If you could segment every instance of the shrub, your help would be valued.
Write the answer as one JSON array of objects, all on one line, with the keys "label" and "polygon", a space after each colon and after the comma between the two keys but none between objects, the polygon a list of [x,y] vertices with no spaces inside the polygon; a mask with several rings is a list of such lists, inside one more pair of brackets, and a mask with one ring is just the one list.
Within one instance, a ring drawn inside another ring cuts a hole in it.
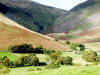
[{"label": "shrub", "polygon": [[44,53],[50,55],[50,54],[55,52],[55,50],[47,50],[41,46],[42,45],[35,47],[37,48],[33,48],[32,45],[28,44],[22,44],[20,45],[13,45],[12,47],[12,45],[8,47],[8,51],[9,50],[14,53]]},{"label": "shrub", "polygon": [[76,50],[76,47],[79,45],[76,43],[72,43],[70,46],[71,49]]},{"label": "shrub", "polygon": [[63,54],[61,53],[63,52],[59,51],[54,52],[59,56]]},{"label": "shrub", "polygon": [[6,59],[4,56],[3,61],[3,65],[7,67],[11,66],[10,65],[10,61],[9,58],[6,57]]},{"label": "shrub", "polygon": [[44,53],[43,50],[44,49],[41,45],[37,47],[36,47],[34,51],[34,53]]},{"label": "shrub", "polygon": [[45,62],[39,62],[39,66],[46,66],[48,64]]},{"label": "shrub", "polygon": [[10,52],[17,53],[30,53],[35,49],[31,46],[33,45],[27,44],[22,44],[20,45],[16,45],[7,47],[9,48],[7,49],[12,51]]},{"label": "shrub", "polygon": [[6,56],[5,56],[1,59],[3,60],[8,57]]},{"label": "shrub", "polygon": [[9,67],[14,68],[14,64],[11,60],[10,65],[11,66]]},{"label": "shrub", "polygon": [[20,65],[18,61],[16,61],[18,60],[14,61],[13,65],[14,63],[14,67],[20,67]]},{"label": "shrub", "polygon": [[70,46],[70,48],[74,50],[79,50],[77,49],[78,47],[80,52],[81,51],[85,50],[85,45],[76,43],[72,43]]},{"label": "shrub", "polygon": [[9,46],[8,47],[9,52],[10,51],[13,50],[14,46],[15,45],[11,45]]},{"label": "shrub", "polygon": [[27,62],[29,65],[38,66],[39,65],[39,61],[38,57],[34,54],[30,54],[27,58]]},{"label": "shrub", "polygon": [[48,55],[49,55],[56,52],[55,50],[49,50],[43,49],[43,52]]},{"label": "shrub", "polygon": [[60,62],[56,60],[52,60],[51,63],[46,66],[46,69],[55,69],[60,67]]},{"label": "shrub", "polygon": [[16,59],[16,61],[11,65],[14,67],[23,67],[27,65],[27,56],[20,56],[20,57]]},{"label": "shrub", "polygon": [[31,54],[30,54],[27,56],[22,56],[16,59],[17,60],[13,63],[14,67],[22,67],[30,65],[30,66],[34,65],[32,66],[38,66],[39,64],[39,60],[37,56],[33,53]]},{"label": "shrub", "polygon": [[60,55],[55,52],[55,53],[50,54],[50,59],[53,60],[57,60]]},{"label": "shrub", "polygon": [[85,45],[81,44],[79,44],[80,50],[81,51],[85,50]]},{"label": "shrub", "polygon": [[73,61],[72,57],[68,56],[64,57],[62,57],[62,59],[61,64],[64,65],[72,65],[72,59]]},{"label": "shrub", "polygon": [[99,59],[96,52],[94,51],[84,51],[82,54],[82,58],[89,62],[94,62],[99,61]]},{"label": "shrub", "polygon": [[20,66],[26,66],[27,62],[27,56],[20,56],[17,61],[18,61]]},{"label": "shrub", "polygon": [[58,41],[60,39],[56,38],[55,37],[55,41]]},{"label": "shrub", "polygon": [[70,41],[66,41],[66,44],[71,44]]}]

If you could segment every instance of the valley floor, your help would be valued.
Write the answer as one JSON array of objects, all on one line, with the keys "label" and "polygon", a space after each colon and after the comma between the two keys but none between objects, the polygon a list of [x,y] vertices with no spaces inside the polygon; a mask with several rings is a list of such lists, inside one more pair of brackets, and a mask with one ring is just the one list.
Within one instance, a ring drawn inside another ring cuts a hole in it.
[{"label": "valley floor", "polygon": [[[91,63],[87,62],[86,61],[82,59],[82,55],[80,54],[75,54],[71,52],[62,52],[62,56],[70,56],[74,59],[73,60],[74,65],[70,66],[64,65],[57,69],[51,69],[47,70],[46,71],[45,66],[41,66],[33,67],[35,66],[22,67],[14,68],[10,68],[10,72],[8,73],[3,74],[3,73],[0,75],[100,75],[100,65],[95,65]],[[16,59],[16,55],[17,57],[23,55],[29,55],[27,54],[23,54],[15,53],[17,54],[13,53],[15,54],[11,54],[8,52],[0,52],[0,57],[6,55],[11,59],[12,59],[12,61]],[[40,62],[45,62],[46,55],[44,54],[37,54],[38,58],[39,56]],[[33,70],[37,68],[41,68],[43,70],[39,71],[35,71]],[[87,65],[87,64],[91,64],[92,65]],[[100,53],[97,54],[100,55]]]},{"label": "valley floor", "polygon": [[12,68],[10,72],[11,73],[4,74],[7,75],[100,75],[100,65],[98,66],[91,66],[77,67],[67,66],[63,66],[57,69],[51,70],[46,70],[45,71],[43,66],[42,69],[44,70],[41,71],[29,71],[29,69],[33,69],[36,68],[32,66],[30,67],[26,67],[16,68]]}]

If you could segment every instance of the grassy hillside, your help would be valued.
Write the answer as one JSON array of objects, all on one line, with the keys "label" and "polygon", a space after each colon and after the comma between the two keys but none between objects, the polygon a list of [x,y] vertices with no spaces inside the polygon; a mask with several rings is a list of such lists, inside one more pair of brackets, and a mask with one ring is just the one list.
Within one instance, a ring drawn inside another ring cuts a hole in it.
[{"label": "grassy hillside", "polygon": [[53,39],[48,37],[35,32],[33,32],[25,28],[13,21],[6,17],[1,14],[0,15],[0,50],[4,50],[8,48],[7,47],[10,45],[19,44],[26,43],[31,44],[35,47],[39,45],[43,45],[45,48],[52,49],[63,50],[67,50],[67,48],[61,44],[57,43],[58,42],[53,41]]},{"label": "grassy hillside", "polygon": [[60,16],[65,13],[65,10],[63,10],[56,8],[51,7],[42,5],[38,3],[34,2],[30,0],[0,0],[0,11],[3,12],[6,16],[20,24],[27,28],[37,32],[41,32],[42,33],[44,32],[54,23],[55,19],[56,19]]},{"label": "grassy hillside", "polygon": [[78,5],[62,16],[57,19],[55,23],[55,26],[51,29],[53,29],[53,32],[62,33],[68,33],[68,35],[66,34],[62,36],[59,37],[58,35],[59,38],[68,39],[68,40],[71,39],[71,41],[78,42],[91,42],[96,41],[96,42],[100,41],[100,40],[98,40],[100,37],[99,38],[100,33],[99,35],[100,25],[100,8],[99,10],[100,5],[100,1],[96,0],[89,0],[85,2]]},{"label": "grassy hillside", "polygon": [[92,1],[88,0],[90,1],[87,1],[78,5],[68,12],[67,11],[67,15],[66,13],[65,15],[61,20],[60,18],[62,17],[59,17],[57,21],[56,20],[55,25],[56,25],[53,31],[56,32],[65,32],[72,31],[70,32],[74,31],[78,31],[87,30],[94,28],[94,29],[98,27],[100,27],[99,23],[100,21],[99,19],[100,15],[100,10],[99,9],[100,5],[100,1],[96,0]]}]

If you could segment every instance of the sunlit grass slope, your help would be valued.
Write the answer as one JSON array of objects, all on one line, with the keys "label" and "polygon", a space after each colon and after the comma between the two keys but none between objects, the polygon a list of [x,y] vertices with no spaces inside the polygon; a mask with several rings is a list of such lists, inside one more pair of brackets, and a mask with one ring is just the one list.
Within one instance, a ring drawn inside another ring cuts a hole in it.
[{"label": "sunlit grass slope", "polygon": [[67,48],[61,44],[57,43],[58,42],[53,41],[53,39],[48,37],[35,32],[33,32],[25,28],[13,21],[9,19],[1,14],[0,15],[0,49],[2,50],[6,50],[9,45],[21,44],[26,43],[31,44],[35,47],[39,45],[43,45],[43,47],[50,49],[63,50],[67,50]]}]

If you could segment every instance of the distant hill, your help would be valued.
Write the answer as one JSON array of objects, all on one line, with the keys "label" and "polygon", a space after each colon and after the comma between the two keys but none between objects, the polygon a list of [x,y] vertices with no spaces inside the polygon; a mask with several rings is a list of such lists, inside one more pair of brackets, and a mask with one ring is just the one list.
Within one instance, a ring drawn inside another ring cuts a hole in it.
[{"label": "distant hill", "polygon": [[[100,1],[98,0],[88,0],[88,1],[81,3],[80,4],[76,6],[72,9],[57,19],[54,24],[52,28],[51,28],[53,33],[68,33],[62,36],[61,38],[61,36],[58,38],[63,39],[71,40],[78,42],[87,42],[98,41],[96,42],[100,41],[99,38],[100,40],[100,33],[99,35],[100,31]],[[55,36],[54,34],[50,36]]]},{"label": "distant hill", "polygon": [[57,18],[65,13],[67,11],[60,9],[56,8],[43,5],[40,4],[32,1],[30,0],[0,0],[0,11],[4,14],[11,19],[27,28],[37,32],[43,33],[44,32],[47,30],[48,30],[49,26],[50,28],[51,26]]},{"label": "distant hill", "polygon": [[67,48],[63,45],[59,43],[54,41],[55,40],[51,38],[43,35],[36,32],[34,32],[20,25],[6,17],[2,14],[0,14],[0,50],[6,50],[10,44],[11,45],[22,44],[24,43],[31,44],[35,47],[41,45],[45,48],[50,49],[63,50],[67,50]]}]

